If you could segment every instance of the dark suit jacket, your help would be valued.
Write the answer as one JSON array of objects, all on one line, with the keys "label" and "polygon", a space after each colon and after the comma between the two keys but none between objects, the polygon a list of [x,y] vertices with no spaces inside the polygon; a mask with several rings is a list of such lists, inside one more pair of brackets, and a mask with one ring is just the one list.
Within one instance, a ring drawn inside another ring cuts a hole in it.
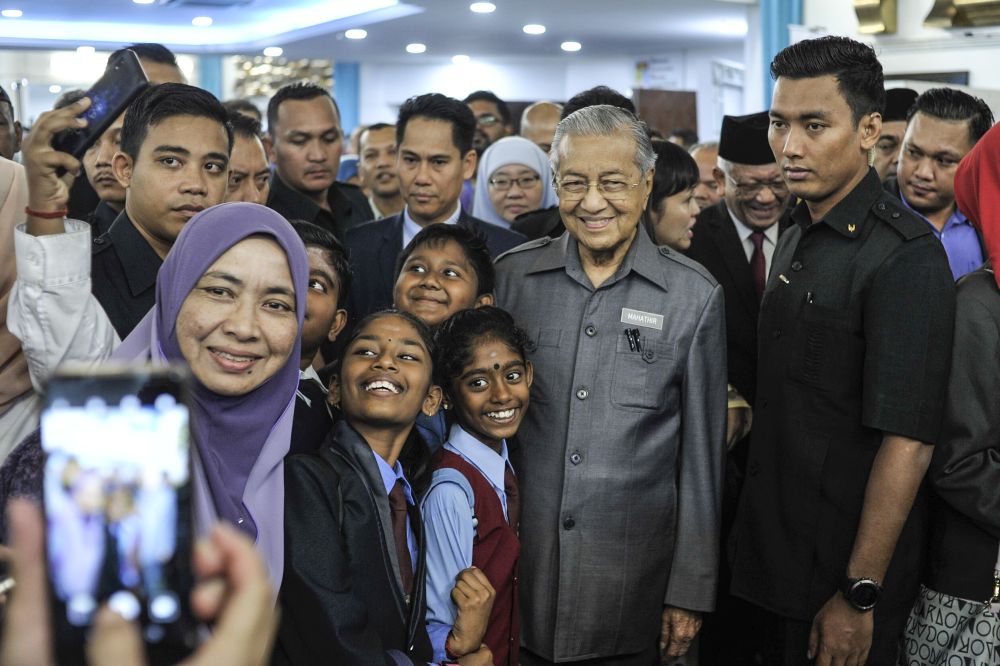
[{"label": "dark suit jacket", "polygon": [[405,598],[395,552],[388,497],[370,447],[354,429],[341,420],[317,454],[295,455],[286,460],[285,538],[286,548],[284,576],[279,596],[282,614],[273,660],[275,664],[350,664],[354,666],[379,666],[396,664],[386,651],[395,650],[422,664],[431,660],[432,650],[426,631],[426,577],[424,531],[417,507],[410,511],[411,524],[419,542],[412,598]]},{"label": "dark suit jacket", "polygon": [[511,225],[512,229],[523,234],[528,238],[532,240],[543,237],[559,238],[566,229],[562,221],[558,206],[553,206],[548,208],[530,211],[517,216]]},{"label": "dark suit jacket", "polygon": [[[400,213],[350,230],[347,235],[346,244],[353,272],[352,285],[348,300],[349,322],[353,325],[369,313],[391,306],[393,301],[393,289],[396,279],[396,260],[402,249],[403,229],[403,214]],[[484,236],[491,255],[494,259],[502,253],[527,241],[521,234],[483,221],[469,215],[463,209],[456,224]]]},{"label": "dark suit jacket", "polygon": [[314,223],[332,232],[342,242],[347,231],[375,218],[366,197],[358,187],[344,183],[336,182],[328,189],[327,200],[331,210],[327,211],[304,195],[285,184],[275,172],[272,176],[267,206],[280,214],[289,220],[299,219]]},{"label": "dark suit jacket", "polygon": [[[722,286],[725,296],[728,374],[729,381],[753,407],[756,390],[758,301],[755,294],[750,266],[735,227],[731,220],[725,201],[701,211],[697,219],[691,246],[687,252],[687,256],[703,265]],[[791,223],[786,213],[779,221],[779,234]]]}]

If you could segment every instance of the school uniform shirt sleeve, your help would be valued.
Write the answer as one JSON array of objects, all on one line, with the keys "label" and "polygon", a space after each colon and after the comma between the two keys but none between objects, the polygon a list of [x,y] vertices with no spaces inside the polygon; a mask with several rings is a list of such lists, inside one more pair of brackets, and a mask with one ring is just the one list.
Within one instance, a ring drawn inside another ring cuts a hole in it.
[{"label": "school uniform shirt sleeve", "polygon": [[457,483],[446,481],[434,484],[423,501],[422,507],[426,544],[427,584],[427,629],[434,652],[434,662],[439,663],[445,659],[445,643],[455,621],[457,609],[451,598],[451,593],[458,573],[472,565],[473,540],[475,535],[472,520],[472,511],[467,494]]},{"label": "school uniform shirt sleeve", "polygon": [[41,392],[55,368],[64,362],[70,361],[97,364],[109,358],[120,341],[108,317],[91,291],[91,237],[89,225],[81,221],[66,220],[64,234],[33,236],[26,233],[24,225],[19,225],[14,232],[17,274],[8,305],[8,329],[21,341],[34,388]]}]

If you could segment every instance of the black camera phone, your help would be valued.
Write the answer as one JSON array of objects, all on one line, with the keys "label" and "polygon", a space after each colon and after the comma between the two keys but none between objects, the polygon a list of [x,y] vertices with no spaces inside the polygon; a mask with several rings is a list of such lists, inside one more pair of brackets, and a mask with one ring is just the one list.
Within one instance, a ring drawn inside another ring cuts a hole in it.
[{"label": "black camera phone", "polygon": [[178,663],[196,647],[198,624],[191,614],[189,597],[194,582],[191,566],[193,532],[192,528],[190,430],[186,371],[167,367],[124,367],[57,372],[49,384],[41,419],[41,441],[45,457],[43,498],[46,523],[46,549],[57,664],[83,663],[87,633],[99,608],[105,604],[125,618],[139,621],[149,663]]}]

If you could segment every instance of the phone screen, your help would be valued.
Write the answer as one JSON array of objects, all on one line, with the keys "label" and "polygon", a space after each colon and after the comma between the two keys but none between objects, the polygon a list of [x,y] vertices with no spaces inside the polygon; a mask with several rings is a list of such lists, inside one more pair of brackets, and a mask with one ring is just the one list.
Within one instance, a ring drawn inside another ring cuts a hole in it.
[{"label": "phone screen", "polygon": [[41,420],[42,446],[46,454],[44,486],[48,567],[59,663],[72,662],[82,655],[86,633],[102,603],[126,618],[140,622],[151,662],[177,661],[194,647],[196,623],[191,619],[189,600],[191,581],[190,429],[181,373],[149,369],[88,376],[58,376],[51,382]]}]

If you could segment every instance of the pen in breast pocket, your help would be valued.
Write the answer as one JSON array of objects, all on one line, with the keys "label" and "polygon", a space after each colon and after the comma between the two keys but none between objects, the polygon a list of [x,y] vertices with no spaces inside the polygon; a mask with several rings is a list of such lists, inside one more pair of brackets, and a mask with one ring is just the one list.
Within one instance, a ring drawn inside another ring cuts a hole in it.
[{"label": "pen in breast pocket", "polygon": [[624,329],[624,334],[628,343],[629,347],[632,352],[636,352],[636,344],[632,336],[632,329]]}]

